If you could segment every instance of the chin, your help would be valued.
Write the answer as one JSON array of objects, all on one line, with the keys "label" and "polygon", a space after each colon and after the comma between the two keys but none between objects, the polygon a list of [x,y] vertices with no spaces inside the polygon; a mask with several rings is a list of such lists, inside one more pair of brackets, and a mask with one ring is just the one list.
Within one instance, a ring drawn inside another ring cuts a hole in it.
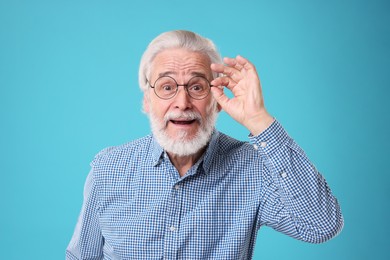
[{"label": "chin", "polygon": [[164,136],[172,141],[183,142],[190,142],[194,140],[199,137],[200,134],[198,130],[197,132],[192,131],[180,130],[169,134],[165,133],[164,132]]},{"label": "chin", "polygon": [[169,137],[163,132],[158,133],[154,133],[156,138],[159,143],[167,152],[181,156],[186,156],[195,154],[205,147],[208,143],[211,137],[211,133],[204,133],[198,130],[198,133],[190,135],[185,131],[177,132],[174,138]]}]

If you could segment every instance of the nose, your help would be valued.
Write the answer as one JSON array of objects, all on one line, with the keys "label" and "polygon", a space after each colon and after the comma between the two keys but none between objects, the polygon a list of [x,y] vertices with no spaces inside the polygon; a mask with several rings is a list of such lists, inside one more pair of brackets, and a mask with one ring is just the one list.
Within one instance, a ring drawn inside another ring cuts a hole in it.
[{"label": "nose", "polygon": [[184,86],[179,86],[176,94],[173,101],[174,107],[180,109],[180,110],[184,110],[188,109],[192,107],[191,98],[187,92]]}]

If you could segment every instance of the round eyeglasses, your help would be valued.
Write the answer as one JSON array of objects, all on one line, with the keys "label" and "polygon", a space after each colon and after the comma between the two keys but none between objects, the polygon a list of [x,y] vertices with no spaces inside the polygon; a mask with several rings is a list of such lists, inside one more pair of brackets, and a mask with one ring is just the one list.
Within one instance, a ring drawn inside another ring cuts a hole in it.
[{"label": "round eyeglasses", "polygon": [[179,85],[173,77],[167,76],[162,76],[155,81],[154,85],[149,84],[151,88],[153,88],[155,93],[159,98],[167,100],[173,98],[177,94],[179,86],[183,86],[186,90],[190,97],[194,99],[199,100],[206,98],[210,92],[210,88],[213,87],[207,79],[201,76],[197,76],[193,77],[189,80],[187,84]]}]

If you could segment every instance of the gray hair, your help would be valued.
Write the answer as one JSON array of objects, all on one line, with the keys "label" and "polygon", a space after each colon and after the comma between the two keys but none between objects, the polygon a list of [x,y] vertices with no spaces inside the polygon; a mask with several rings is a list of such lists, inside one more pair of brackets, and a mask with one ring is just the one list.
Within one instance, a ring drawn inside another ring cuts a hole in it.
[{"label": "gray hair", "polygon": [[[197,34],[190,31],[178,30],[176,31],[169,31],[161,34],[154,39],[148,46],[143,55],[141,59],[139,70],[139,84],[142,91],[145,92],[148,88],[148,84],[147,80],[150,75],[151,65],[153,61],[157,54],[164,50],[168,49],[177,48],[182,48],[187,50],[201,53],[207,55],[209,58],[211,63],[222,63],[221,57],[216,47],[212,41]],[[213,78],[217,77],[217,73],[213,73]]]}]

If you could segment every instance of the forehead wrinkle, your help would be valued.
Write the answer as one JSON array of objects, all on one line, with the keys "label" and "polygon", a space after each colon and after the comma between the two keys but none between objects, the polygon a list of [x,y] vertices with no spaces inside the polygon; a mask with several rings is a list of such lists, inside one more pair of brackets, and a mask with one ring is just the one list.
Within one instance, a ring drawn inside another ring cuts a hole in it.
[{"label": "forehead wrinkle", "polygon": [[209,67],[207,66],[202,62],[198,62],[193,60],[186,61],[188,62],[183,63],[179,61],[171,61],[165,62],[161,64],[163,66],[159,66],[163,71],[159,73],[174,75],[178,76],[183,75],[181,76],[196,74],[202,73],[205,74],[205,70]]},{"label": "forehead wrinkle", "polygon": [[[167,72],[162,72],[158,74],[158,77],[169,76],[177,76],[178,74],[177,72],[173,71],[165,71]],[[201,77],[207,78],[207,76],[204,72],[198,71],[190,71],[192,72],[188,73],[192,77],[200,76]],[[186,74],[185,72],[183,75]]]},{"label": "forehead wrinkle", "polygon": [[206,57],[204,55],[192,52],[187,52],[186,55],[175,55],[175,52],[171,55],[167,52],[163,52],[157,55],[153,63],[154,71],[154,76],[158,72],[158,77],[165,76],[174,76],[182,78],[189,76],[203,76],[207,78],[212,75],[211,70],[209,67],[210,63],[209,59]]}]

